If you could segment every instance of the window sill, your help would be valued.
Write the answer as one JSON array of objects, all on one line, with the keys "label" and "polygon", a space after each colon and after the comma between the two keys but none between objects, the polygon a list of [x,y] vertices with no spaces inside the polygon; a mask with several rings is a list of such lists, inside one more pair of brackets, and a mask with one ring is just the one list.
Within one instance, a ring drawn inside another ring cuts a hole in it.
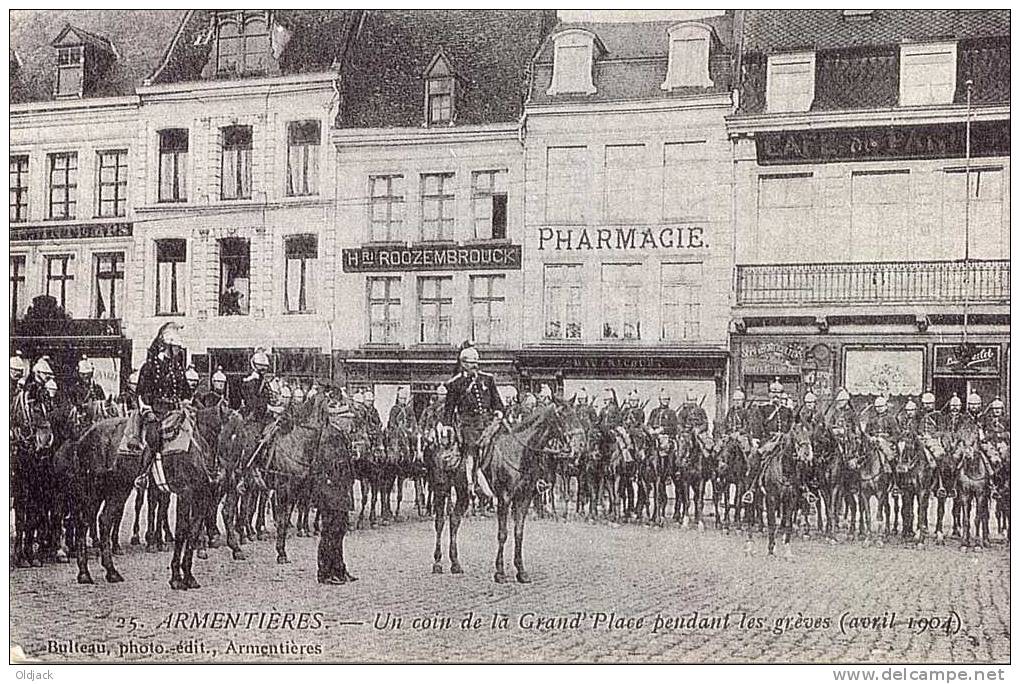
[{"label": "window sill", "polygon": [[501,238],[472,238],[464,240],[462,244],[466,246],[471,245],[477,245],[512,244],[511,240],[507,237]]},{"label": "window sill", "polygon": [[167,313],[162,313],[158,312],[153,315],[158,318],[164,318],[183,317],[187,315],[183,312]]},{"label": "window sill", "polygon": [[316,312],[313,310],[303,310],[301,311],[283,311],[281,315],[288,316],[315,316]]}]

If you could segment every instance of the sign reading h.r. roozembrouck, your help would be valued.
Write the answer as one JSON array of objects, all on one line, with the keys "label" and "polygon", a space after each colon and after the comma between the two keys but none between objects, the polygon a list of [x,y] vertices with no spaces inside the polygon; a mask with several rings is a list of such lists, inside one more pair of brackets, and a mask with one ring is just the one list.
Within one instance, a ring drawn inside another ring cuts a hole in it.
[{"label": "sign reading h.r. roozembrouck", "polygon": [[427,271],[472,270],[521,270],[521,245],[508,244],[459,246],[453,245],[431,245],[399,246],[371,245],[342,250],[343,271],[348,272]]}]

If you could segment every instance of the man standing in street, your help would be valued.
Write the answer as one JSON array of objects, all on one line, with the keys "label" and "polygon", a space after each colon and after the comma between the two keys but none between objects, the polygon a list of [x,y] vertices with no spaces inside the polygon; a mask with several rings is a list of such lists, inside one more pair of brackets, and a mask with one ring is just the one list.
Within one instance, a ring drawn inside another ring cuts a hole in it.
[{"label": "man standing in street", "polygon": [[322,524],[317,556],[317,579],[320,584],[333,585],[346,584],[358,580],[349,571],[344,559],[343,542],[349,523],[349,512],[354,509],[353,490],[354,473],[353,464],[353,449],[350,439],[353,422],[353,411],[347,403],[331,396],[328,408],[328,422],[324,429],[312,468],[313,476],[314,502],[322,518]]}]

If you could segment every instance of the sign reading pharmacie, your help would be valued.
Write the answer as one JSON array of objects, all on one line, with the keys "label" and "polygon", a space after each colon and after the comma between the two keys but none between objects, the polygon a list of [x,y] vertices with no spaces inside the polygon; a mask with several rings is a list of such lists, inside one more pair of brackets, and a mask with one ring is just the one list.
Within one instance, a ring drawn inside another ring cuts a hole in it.
[{"label": "sign reading pharmacie", "polygon": [[497,244],[489,245],[369,245],[342,250],[343,272],[396,272],[419,271],[484,270],[520,270],[522,266],[522,250],[519,244]]},{"label": "sign reading pharmacie", "polygon": [[708,248],[704,227],[687,225],[677,226],[639,226],[595,228],[581,227],[564,228],[540,227],[538,251],[567,251],[614,250],[679,250]]},{"label": "sign reading pharmacie", "polygon": [[[756,133],[755,138],[758,163],[762,165],[894,160],[963,158],[966,153],[966,128],[964,123],[802,130]],[[971,124],[971,153],[973,157],[1010,156],[1010,136],[1009,121],[997,121],[975,122]]]}]

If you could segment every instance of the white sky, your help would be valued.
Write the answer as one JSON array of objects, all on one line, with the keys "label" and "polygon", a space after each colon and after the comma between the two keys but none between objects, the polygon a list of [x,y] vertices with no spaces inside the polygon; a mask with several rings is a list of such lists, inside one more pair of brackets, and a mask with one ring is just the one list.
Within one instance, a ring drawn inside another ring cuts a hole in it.
[{"label": "white sky", "polygon": [[724,14],[722,10],[572,10],[558,10],[558,15],[561,20],[567,22],[627,22],[642,21],[689,20]]}]

